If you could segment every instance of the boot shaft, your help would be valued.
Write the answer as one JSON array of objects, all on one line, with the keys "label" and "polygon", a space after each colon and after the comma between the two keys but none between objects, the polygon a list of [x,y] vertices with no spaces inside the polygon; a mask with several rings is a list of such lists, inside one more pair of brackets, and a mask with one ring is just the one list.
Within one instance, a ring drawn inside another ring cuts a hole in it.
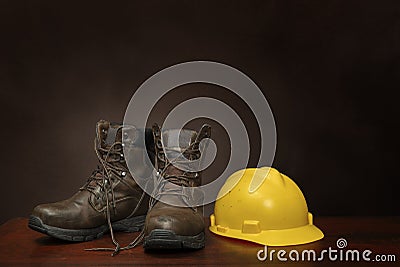
[{"label": "boot shaft", "polygon": [[[161,132],[159,126],[155,124],[153,127],[153,133],[155,145],[155,167],[158,173],[163,174],[167,177],[170,176],[175,176],[176,179],[170,181],[175,184],[192,187],[201,185],[201,171],[199,171],[201,166],[201,161],[200,142],[205,138],[209,138],[211,134],[211,129],[209,125],[205,124],[198,132],[186,129],[175,129],[165,130]],[[180,178],[182,176],[190,176],[188,184]]]}]

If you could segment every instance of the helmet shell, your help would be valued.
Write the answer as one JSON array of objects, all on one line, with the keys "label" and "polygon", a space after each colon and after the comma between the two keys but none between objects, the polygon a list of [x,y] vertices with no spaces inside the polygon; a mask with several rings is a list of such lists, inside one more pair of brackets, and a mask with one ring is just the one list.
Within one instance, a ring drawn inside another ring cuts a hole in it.
[{"label": "helmet shell", "polygon": [[299,188],[290,178],[273,168],[267,167],[255,168],[244,169],[236,172],[229,177],[220,191],[215,204],[214,214],[210,216],[211,224],[210,229],[213,233],[224,236],[246,240],[266,245],[279,246],[302,244],[312,242],[323,238],[323,233],[313,223],[312,214],[308,212],[307,204],[303,194]]}]

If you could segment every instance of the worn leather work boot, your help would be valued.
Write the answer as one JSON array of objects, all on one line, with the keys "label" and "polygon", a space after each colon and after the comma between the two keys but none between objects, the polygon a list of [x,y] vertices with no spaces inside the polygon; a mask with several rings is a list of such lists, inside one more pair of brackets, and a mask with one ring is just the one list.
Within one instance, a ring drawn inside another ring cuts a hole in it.
[{"label": "worn leather work boot", "polygon": [[[129,153],[134,153],[134,158],[140,162],[136,164],[142,164],[147,159],[154,160],[154,143],[151,129],[141,130],[128,126],[114,125],[101,119],[96,125],[95,151],[101,165],[91,175],[84,186],[76,193],[68,199],[54,203],[37,205],[33,211],[28,224],[30,228],[53,237],[70,241],[86,241],[101,237],[105,232],[110,231],[114,244],[118,244],[114,239],[113,230],[130,232],[142,230],[149,203],[149,197],[137,184],[128,170],[123,151],[122,134],[124,134],[124,145]],[[139,138],[146,138],[146,147],[140,147],[144,142],[138,142]],[[151,177],[151,168],[149,173],[140,173],[141,177]],[[138,172],[142,171],[139,165]],[[142,172],[147,172],[145,167]]]},{"label": "worn leather work boot", "polygon": [[[157,171],[158,180],[153,193],[149,211],[147,215],[143,232],[145,249],[196,249],[203,248],[205,244],[205,226],[202,212],[194,206],[194,200],[196,188],[201,185],[201,172],[197,171],[196,166],[191,166],[193,161],[199,161],[201,156],[199,148],[199,144],[202,139],[210,137],[211,129],[209,125],[204,125],[198,133],[190,130],[167,130],[161,133],[159,126],[154,124],[153,129],[156,156],[155,161],[155,167]],[[161,141],[161,134],[163,135],[163,145]]]}]

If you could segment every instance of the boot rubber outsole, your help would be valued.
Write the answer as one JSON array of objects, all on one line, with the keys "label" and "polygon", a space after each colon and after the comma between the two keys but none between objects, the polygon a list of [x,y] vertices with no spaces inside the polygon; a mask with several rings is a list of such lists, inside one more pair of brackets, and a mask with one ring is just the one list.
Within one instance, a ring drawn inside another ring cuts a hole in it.
[{"label": "boot rubber outsole", "polygon": [[[86,229],[65,229],[47,225],[43,223],[41,219],[38,217],[31,215],[29,219],[28,225],[31,229],[56,238],[63,240],[75,242],[80,242],[93,240],[102,237],[105,233],[109,231],[107,224],[102,225],[98,227]],[[131,232],[135,232],[139,231],[143,228],[146,215],[142,215],[117,221],[112,223],[113,231]]]},{"label": "boot rubber outsole", "polygon": [[205,234],[206,233],[202,232],[197,235],[193,236],[184,236],[176,235],[173,231],[169,230],[160,229],[156,229],[151,231],[149,235],[144,238],[143,248],[148,249],[202,249],[205,245]]}]

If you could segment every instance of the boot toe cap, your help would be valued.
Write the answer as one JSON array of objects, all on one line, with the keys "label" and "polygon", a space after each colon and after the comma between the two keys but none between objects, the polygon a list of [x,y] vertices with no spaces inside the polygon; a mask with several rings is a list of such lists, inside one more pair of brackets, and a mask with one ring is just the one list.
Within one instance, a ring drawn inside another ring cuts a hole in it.
[{"label": "boot toe cap", "polygon": [[173,210],[165,210],[161,213],[154,213],[153,215],[151,211],[146,218],[146,235],[150,234],[151,231],[156,229],[169,230],[173,231],[176,235],[189,236],[194,235],[204,231],[205,227],[203,217],[199,214],[192,211],[194,210],[187,208],[183,211],[177,212]]},{"label": "boot toe cap", "polygon": [[40,204],[34,208],[32,212],[32,216],[38,217],[43,223],[48,225],[52,225],[53,223],[52,221],[56,218],[60,216],[58,209],[54,208],[54,206],[47,204]]}]

